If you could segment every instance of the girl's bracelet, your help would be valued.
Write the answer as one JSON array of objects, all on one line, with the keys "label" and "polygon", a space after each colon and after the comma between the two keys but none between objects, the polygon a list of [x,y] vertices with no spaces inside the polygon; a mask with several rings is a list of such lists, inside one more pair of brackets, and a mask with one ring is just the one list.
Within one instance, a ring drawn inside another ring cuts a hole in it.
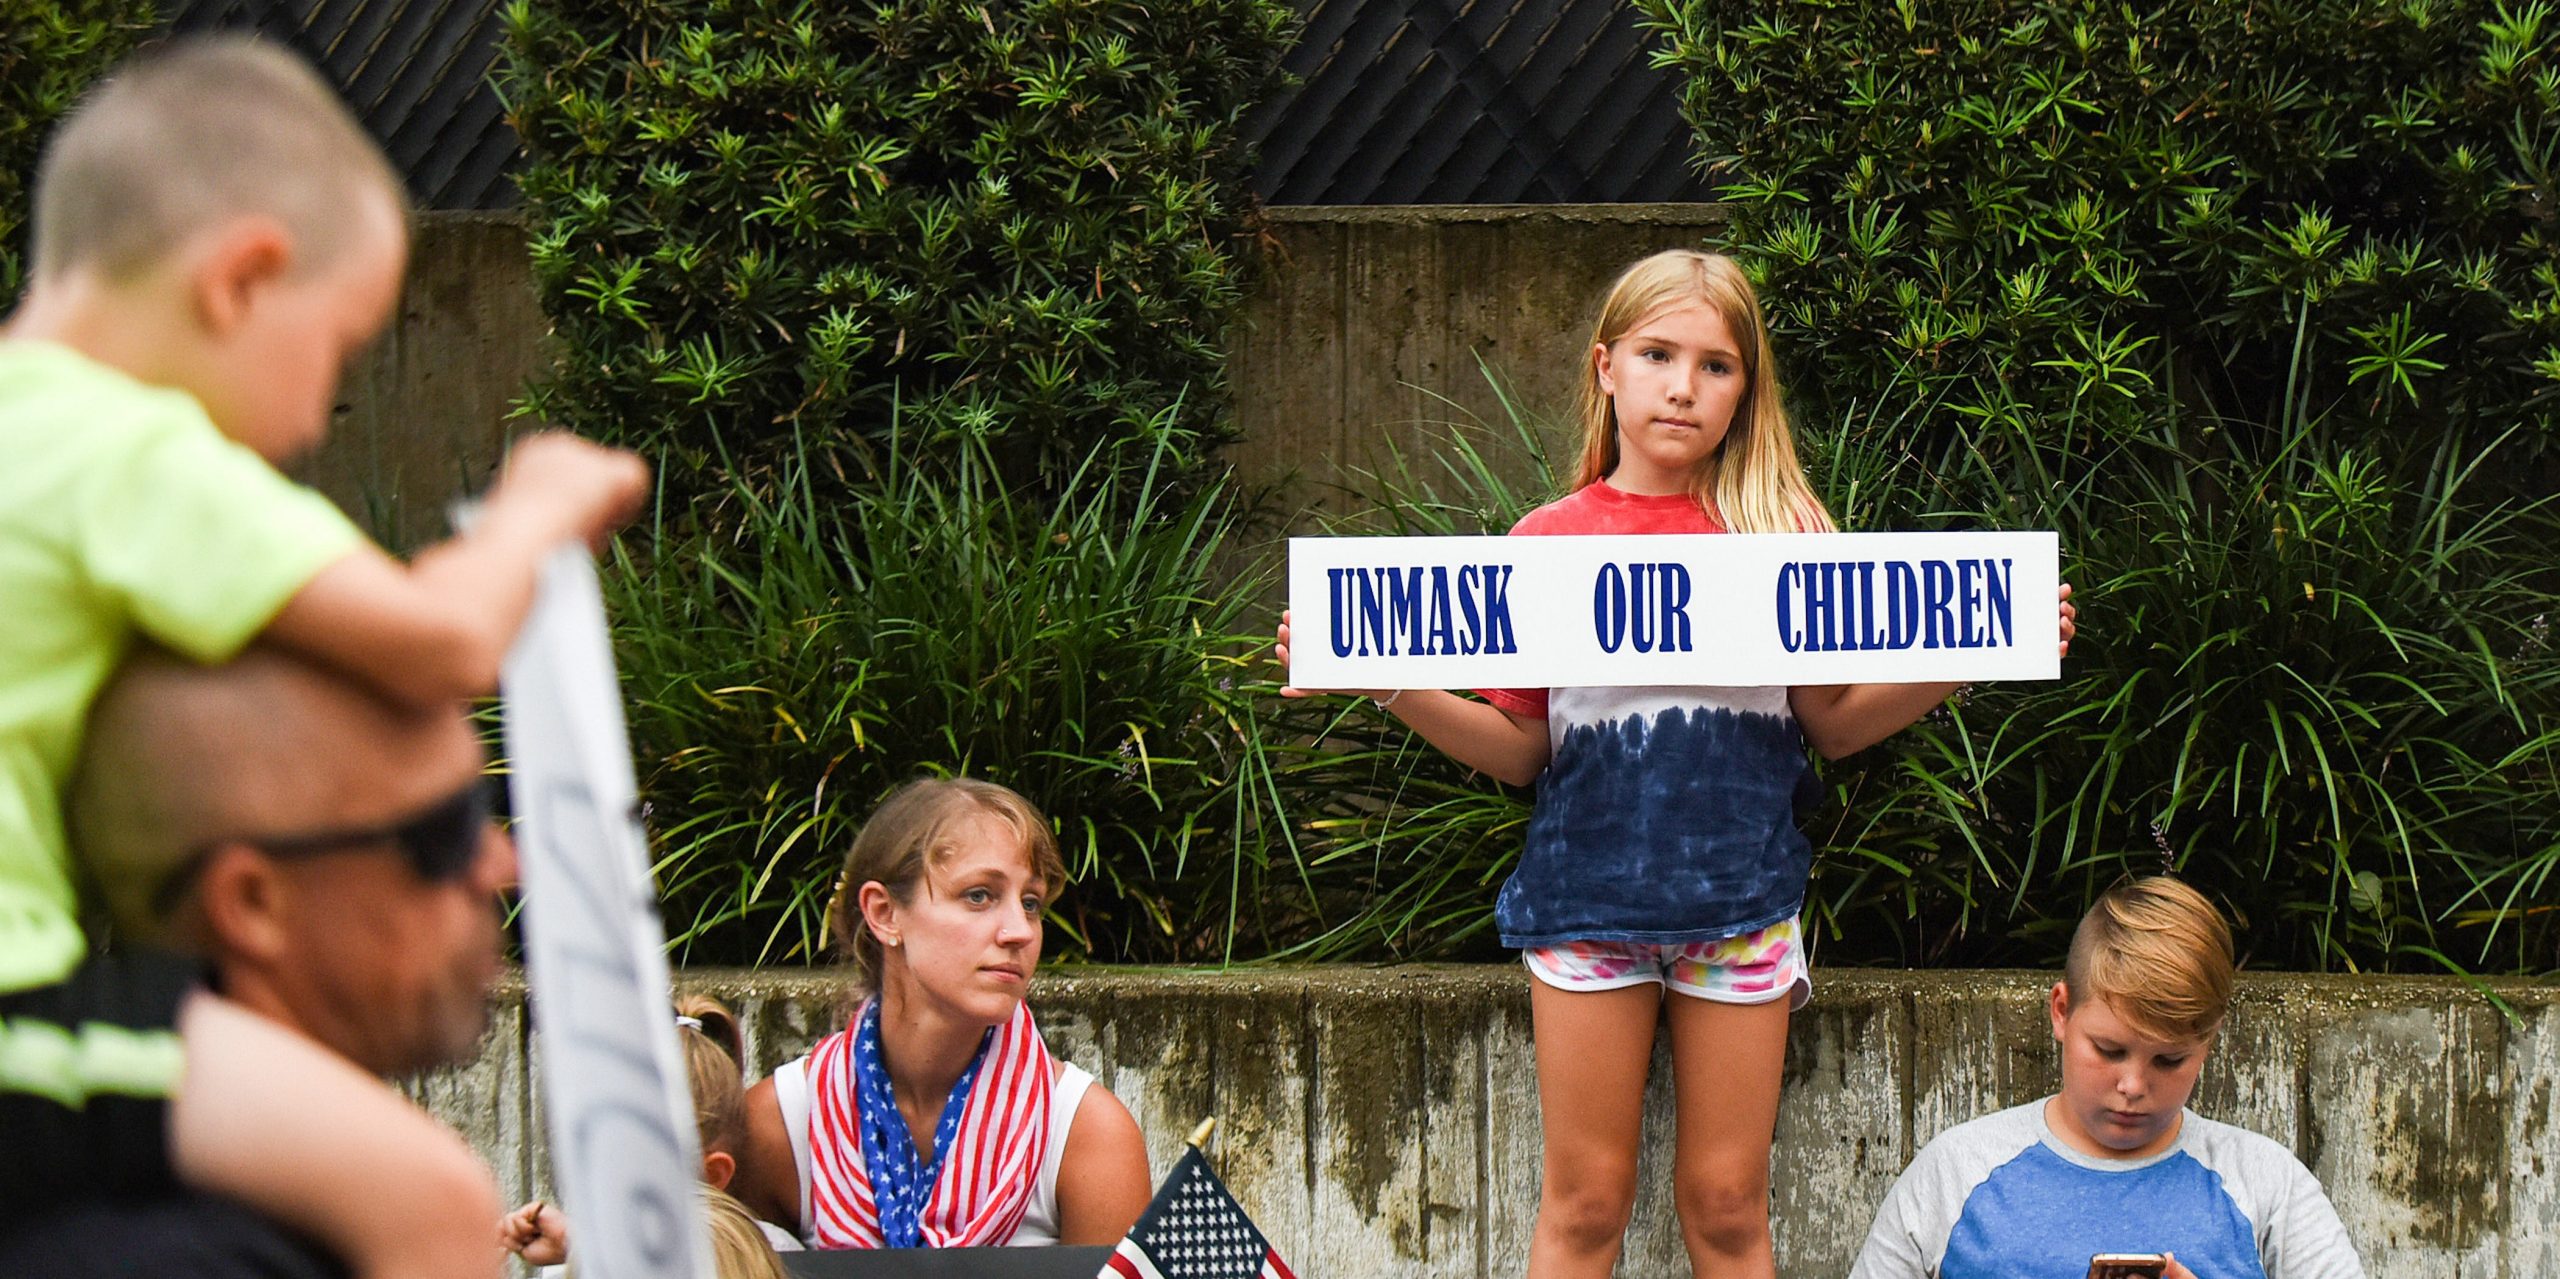
[{"label": "girl's bracelet", "polygon": [[1408,690],[1399,689],[1391,691],[1386,697],[1372,697],[1378,709],[1384,710],[1388,708]]}]

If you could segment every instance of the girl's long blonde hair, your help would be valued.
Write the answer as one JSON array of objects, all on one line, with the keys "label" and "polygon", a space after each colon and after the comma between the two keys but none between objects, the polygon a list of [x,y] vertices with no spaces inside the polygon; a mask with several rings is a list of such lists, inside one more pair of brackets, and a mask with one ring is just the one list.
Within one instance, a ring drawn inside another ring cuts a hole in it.
[{"label": "girl's long blonde hair", "polygon": [[[1743,270],[1729,257],[1690,250],[1668,250],[1633,263],[1612,285],[1601,307],[1590,346],[1612,346],[1643,318],[1668,303],[1697,300],[1715,309],[1739,345],[1747,385],[1710,467],[1701,467],[1694,496],[1731,532],[1835,532],[1834,522],[1805,477],[1783,407],[1780,383],[1756,294]],[[1580,400],[1584,438],[1576,491],[1612,474],[1619,462],[1619,431],[1611,398],[1601,389],[1595,357],[1586,346]]]}]

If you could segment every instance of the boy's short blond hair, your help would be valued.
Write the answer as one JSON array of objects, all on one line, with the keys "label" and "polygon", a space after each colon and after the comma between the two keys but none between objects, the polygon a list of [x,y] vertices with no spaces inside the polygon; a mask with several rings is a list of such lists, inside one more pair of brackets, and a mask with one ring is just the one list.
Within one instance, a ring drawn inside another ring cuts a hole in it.
[{"label": "boy's short blond hair", "polygon": [[2232,936],[2219,910],[2199,892],[2178,879],[2163,874],[2120,883],[2101,896],[2077,926],[2066,965],[2065,984],[2073,1006],[2090,997],[2103,998],[2116,1015],[2141,1034],[2163,1040],[2201,1039],[2216,1032],[2227,1014],[2236,973]]},{"label": "boy's short blond hair", "polygon": [[37,282],[76,269],[95,270],[111,280],[129,279],[195,233],[229,218],[257,214],[274,217],[293,235],[298,273],[329,264],[361,225],[360,200],[387,196],[406,220],[406,191],[379,149],[328,84],[295,55],[254,39],[229,36],[174,40],[127,61],[87,94],[52,136],[36,169],[29,276]]}]

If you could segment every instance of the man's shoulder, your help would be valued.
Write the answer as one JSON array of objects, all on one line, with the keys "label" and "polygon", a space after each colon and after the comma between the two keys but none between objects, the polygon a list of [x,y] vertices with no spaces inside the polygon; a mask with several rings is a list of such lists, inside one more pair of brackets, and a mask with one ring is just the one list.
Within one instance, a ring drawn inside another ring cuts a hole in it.
[{"label": "man's shoulder", "polygon": [[142,1201],[95,1201],[77,1204],[0,1236],[0,1273],[72,1279],[149,1274],[174,1279],[344,1279],[348,1272],[317,1246],[234,1202],[207,1195],[183,1193]]}]

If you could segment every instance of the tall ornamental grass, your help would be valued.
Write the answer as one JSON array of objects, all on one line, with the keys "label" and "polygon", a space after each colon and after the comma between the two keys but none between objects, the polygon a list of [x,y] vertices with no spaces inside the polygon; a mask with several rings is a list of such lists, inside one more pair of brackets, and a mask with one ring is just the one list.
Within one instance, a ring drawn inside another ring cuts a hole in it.
[{"label": "tall ornamental grass", "polygon": [[1258,622],[1210,570],[1232,540],[1238,512],[1222,489],[1172,483],[1173,445],[1157,468],[1090,465],[1072,472],[1055,498],[1007,486],[990,445],[969,446],[926,465],[899,447],[823,491],[802,460],[786,465],[776,486],[738,484],[716,533],[694,528],[619,557],[608,577],[609,600],[671,937],[681,958],[702,963],[809,962],[827,957],[823,915],[852,832],[885,793],[914,776],[968,773],[1017,788],[1053,817],[1074,883],[1052,913],[1053,953],[1117,960],[1216,961],[1294,933],[1306,908],[1265,856],[1262,815],[1267,798],[1253,668],[1267,642],[1237,631]]},{"label": "tall ornamental grass", "polygon": [[[2277,422],[2196,421],[2164,392],[2156,431],[2120,439],[2073,420],[1942,445],[1913,427],[1940,405],[1901,385],[1892,396],[1801,427],[1819,487],[1849,529],[2057,528],[2084,623],[2061,682],[1980,684],[1875,749],[1821,767],[1825,802],[1801,816],[1818,850],[1807,915],[1827,961],[1981,965],[2052,963],[2086,903],[2121,875],[2175,869],[2232,910],[2250,963],[2264,969],[2541,971],[2560,964],[2560,668],[2550,638],[2560,607],[2560,505],[2509,495],[2498,472],[2514,441],[2455,442],[2396,461],[2350,441],[2336,418],[2301,405]],[[1277,761],[1311,865],[1367,878],[1358,911],[1298,945],[1295,954],[1492,957],[1491,903],[1519,848],[1529,795],[1468,774],[1366,706],[1332,705],[1315,751]],[[1536,428],[1514,417],[1496,463],[1460,444],[1430,460],[1393,455],[1364,482],[1363,526],[1413,534],[1497,532],[1553,493],[1506,477],[1555,475]]]}]

